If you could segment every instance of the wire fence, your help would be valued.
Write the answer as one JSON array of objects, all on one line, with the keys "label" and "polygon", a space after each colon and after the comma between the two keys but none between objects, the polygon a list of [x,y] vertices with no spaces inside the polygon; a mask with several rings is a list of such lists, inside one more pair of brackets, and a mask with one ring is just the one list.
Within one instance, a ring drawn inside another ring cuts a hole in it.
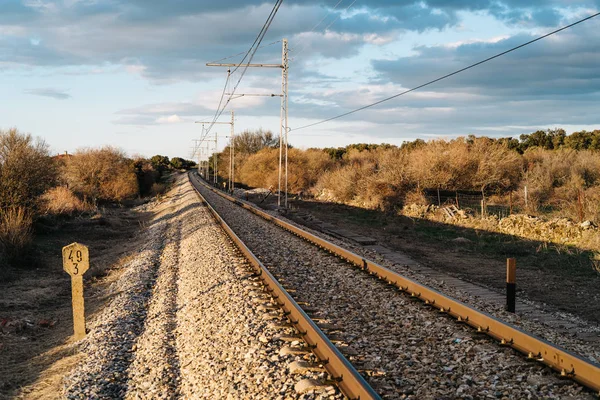
[{"label": "wire fence", "polygon": [[466,191],[449,191],[425,190],[424,194],[429,204],[444,207],[455,205],[458,208],[463,210],[470,214],[481,217],[483,212],[484,215],[495,215],[499,218],[507,217],[512,214],[521,212],[520,208],[509,204],[498,204],[489,202],[487,198],[485,202],[482,194],[478,192]]}]

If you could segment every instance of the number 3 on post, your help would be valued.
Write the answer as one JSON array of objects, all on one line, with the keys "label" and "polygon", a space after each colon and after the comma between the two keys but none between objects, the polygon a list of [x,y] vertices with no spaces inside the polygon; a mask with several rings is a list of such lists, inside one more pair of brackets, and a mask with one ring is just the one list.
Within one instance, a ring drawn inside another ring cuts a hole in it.
[{"label": "number 3 on post", "polygon": [[62,248],[63,260],[63,269],[71,276],[72,286],[72,299],[73,313],[74,335],[75,340],[79,340],[86,336],[85,319],[83,288],[83,274],[89,269],[89,252],[87,246],[77,243],[73,243]]}]

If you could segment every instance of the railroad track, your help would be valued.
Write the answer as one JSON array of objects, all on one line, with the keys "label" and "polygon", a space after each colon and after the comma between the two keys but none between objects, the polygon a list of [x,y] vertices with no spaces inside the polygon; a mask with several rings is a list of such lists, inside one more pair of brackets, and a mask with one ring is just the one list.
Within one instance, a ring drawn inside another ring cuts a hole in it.
[{"label": "railroad track", "polygon": [[[247,203],[217,191],[204,183],[194,174],[190,174],[191,182],[236,243],[261,274],[282,304],[288,317],[305,335],[305,339],[321,360],[329,360],[326,367],[331,375],[337,379],[340,389],[350,398],[369,398],[426,397],[526,398],[530,396],[545,398],[573,396],[594,398],[591,391],[600,392],[600,367],[577,356],[411,280],[262,211]],[[320,326],[327,337],[322,337],[318,330],[309,337],[307,328]],[[439,315],[448,316],[461,324],[452,323]],[[301,303],[304,310],[291,311]],[[364,379],[353,372],[354,365]],[[556,370],[558,374],[550,372],[546,365]],[[338,364],[348,369],[340,372]],[[514,350],[524,353],[525,357],[517,354]]]}]

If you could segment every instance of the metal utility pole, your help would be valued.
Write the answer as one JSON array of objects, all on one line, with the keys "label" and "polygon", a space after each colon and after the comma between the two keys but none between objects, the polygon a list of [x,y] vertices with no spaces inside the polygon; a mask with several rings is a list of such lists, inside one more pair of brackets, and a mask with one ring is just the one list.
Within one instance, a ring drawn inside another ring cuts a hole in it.
[{"label": "metal utility pole", "polygon": [[206,176],[207,181],[210,181],[209,168],[209,146],[210,146],[208,142],[206,144],[205,154],[206,156],[205,166]]},{"label": "metal utility pole", "polygon": [[[234,186],[234,160],[233,156],[234,140],[234,112],[232,109],[231,114],[231,122],[214,122],[212,123],[208,122],[196,121],[194,122],[202,124],[202,133],[205,130],[204,125],[210,124],[208,125],[220,124],[231,125],[231,134],[230,157],[230,165],[228,185],[229,190],[233,192]],[[215,132],[215,140],[203,139],[203,141],[209,142],[214,141],[215,145],[214,162],[214,182],[218,184],[217,173],[217,155],[218,150],[217,143],[217,139],[218,135]]]},{"label": "metal utility pole", "polygon": [[230,142],[231,140],[230,149],[230,175],[229,190],[233,193],[235,186],[235,178],[234,180],[235,172],[235,145],[234,122],[234,112],[232,109],[231,114],[231,135]]},{"label": "metal utility pole", "polygon": [[284,187],[285,197],[284,206],[287,210],[288,204],[288,44],[287,39],[283,39],[282,46],[282,82],[280,120],[280,140],[279,163],[279,187],[278,206],[281,206],[281,181],[282,147],[283,141],[285,145],[285,183]]},{"label": "metal utility pole", "polygon": [[[289,130],[288,123],[288,73],[289,69],[288,58],[288,41],[284,38],[282,41],[282,64],[255,64],[217,63],[207,63],[206,66],[229,67],[245,67],[268,68],[282,68],[282,87],[281,94],[239,94],[234,97],[234,93],[225,93],[233,99],[245,96],[258,96],[281,97],[279,150],[278,191],[278,206],[281,207],[282,175],[284,178],[283,186],[285,194],[284,201],[284,207],[287,208],[288,204],[288,134]],[[232,151],[230,153],[231,176],[233,176],[234,166],[234,150],[232,145]],[[232,144],[234,143],[234,134],[232,129]],[[233,182],[230,182],[230,190],[233,190]]]},{"label": "metal utility pole", "polygon": [[214,181],[215,186],[216,186],[218,182],[217,177],[217,171],[218,165],[217,161],[218,147],[218,136],[216,132],[215,133],[215,150],[213,154],[213,161],[214,165],[213,169]]}]

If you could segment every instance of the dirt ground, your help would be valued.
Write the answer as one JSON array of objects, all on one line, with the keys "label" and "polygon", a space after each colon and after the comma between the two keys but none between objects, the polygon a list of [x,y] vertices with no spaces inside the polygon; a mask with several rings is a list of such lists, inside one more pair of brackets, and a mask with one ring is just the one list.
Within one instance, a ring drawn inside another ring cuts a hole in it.
[{"label": "dirt ground", "polygon": [[84,278],[84,287],[86,319],[92,317],[109,299],[103,295],[103,289],[119,276],[119,267],[139,246],[136,235],[150,216],[146,213],[135,212],[127,208],[106,208],[91,216],[38,222],[31,256],[21,268],[3,269],[0,281],[0,381],[0,398],[37,398],[51,399],[60,397],[62,377],[79,361],[78,347],[72,338],[73,329],[72,322],[70,276],[62,270],[61,247],[76,241],[89,246],[90,268]]},{"label": "dirt ground", "polygon": [[[594,269],[588,252],[573,247],[555,246],[551,244],[527,240],[514,236],[455,226],[422,219],[417,219],[349,206],[310,200],[292,200],[289,206],[299,212],[307,212],[319,220],[376,240],[379,244],[404,253],[423,265],[439,270],[461,279],[486,286],[504,292],[506,283],[506,258],[513,257],[517,259],[517,295],[543,304],[552,310],[569,312],[595,324],[600,323],[600,275]],[[275,208],[276,199],[272,197],[260,204],[261,196],[250,196],[250,200],[265,208]],[[302,224],[308,224],[305,219],[294,217],[297,213],[289,213],[289,217]]]}]

